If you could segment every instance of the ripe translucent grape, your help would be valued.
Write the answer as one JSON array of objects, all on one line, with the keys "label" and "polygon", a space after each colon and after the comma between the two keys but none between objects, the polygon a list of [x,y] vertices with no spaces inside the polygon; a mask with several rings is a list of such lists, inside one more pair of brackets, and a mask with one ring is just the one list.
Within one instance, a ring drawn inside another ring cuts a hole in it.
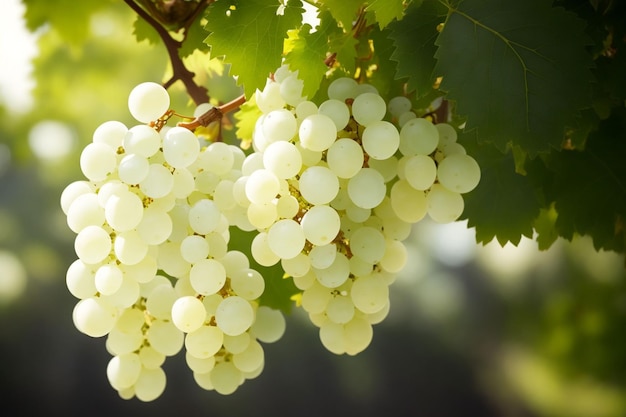
[{"label": "ripe translucent grape", "polygon": [[371,168],[363,168],[353,177],[348,182],[348,195],[355,205],[366,209],[376,207],[383,199],[386,193],[386,188],[383,176],[377,171]]},{"label": "ripe translucent grape", "polygon": [[85,177],[92,181],[96,182],[104,180],[109,175],[115,171],[117,163],[117,161],[114,150],[104,143],[90,143],[82,150],[80,157],[80,168]]},{"label": "ripe translucent grape", "polygon": [[361,125],[366,127],[372,123],[377,121],[381,121],[385,115],[386,111],[386,104],[383,98],[379,95],[375,93],[363,93],[356,97],[352,105],[352,114],[355,120]]},{"label": "ripe translucent grape", "polygon": [[465,154],[457,153],[445,157],[439,164],[437,170],[437,177],[441,185],[452,191],[462,194],[473,190],[479,183],[481,174],[479,164],[470,156]]},{"label": "ripe translucent grape", "polygon": [[268,231],[268,243],[271,250],[278,256],[283,259],[289,259],[294,257],[300,253],[304,247],[305,241],[305,235],[300,224],[293,220],[289,219],[282,219],[273,224]]},{"label": "ripe translucent grape", "polygon": [[439,184],[434,184],[427,195],[428,211],[429,216],[436,222],[441,223],[449,223],[455,221],[462,214],[464,207],[464,200],[460,194],[450,190]]},{"label": "ripe translucent grape", "polygon": [[335,123],[331,118],[323,114],[314,114],[309,116],[308,116],[301,122],[298,133],[300,142],[304,148],[315,151],[323,151],[329,148],[337,138],[337,131]]},{"label": "ripe translucent grape", "polygon": [[163,156],[168,164],[175,168],[186,168],[197,160],[200,150],[200,145],[198,139],[194,133],[187,129],[182,127],[173,127],[166,132],[162,142],[163,150]]},{"label": "ripe translucent grape", "polygon": [[269,113],[263,118],[262,127],[263,134],[268,140],[271,143],[278,141],[288,141],[294,137],[297,132],[298,127],[297,122],[293,113],[285,109],[277,109],[279,110],[274,110]]},{"label": "ripe translucent grape", "polygon": [[332,81],[329,86],[327,92],[330,99],[335,99],[343,102],[349,98],[353,98],[356,96],[359,84],[354,79],[346,77],[341,77]]},{"label": "ripe translucent grape", "polygon": [[325,101],[319,106],[318,113],[325,115],[331,118],[335,124],[337,131],[340,131],[344,129],[348,123],[350,118],[350,111],[347,105],[343,102],[339,100],[334,99],[330,99]]},{"label": "ripe translucent grape", "polygon": [[134,87],[131,91],[128,98],[128,107],[131,114],[134,118],[140,122],[145,123],[156,120],[165,114],[169,107],[170,103],[170,99],[166,89],[159,84],[152,82],[144,82]]},{"label": "ripe translucent grape", "polygon": [[362,134],[362,138],[363,148],[371,158],[379,160],[385,160],[391,157],[398,149],[400,138],[398,131],[394,125],[386,121],[373,121],[366,127]]},{"label": "ripe translucent grape", "polygon": [[411,186],[417,190],[426,190],[431,187],[437,177],[437,166],[431,157],[419,154],[407,157],[403,165],[404,178]]},{"label": "ripe translucent grape", "polygon": [[301,195],[310,203],[316,205],[327,204],[335,198],[339,190],[339,182],[337,177],[329,168],[322,166],[312,166],[303,171],[299,180],[299,187]]},{"label": "ripe translucent grape", "polygon": [[241,297],[237,296],[231,296],[224,299],[218,306],[215,315],[215,319],[218,327],[227,335],[234,336],[241,334],[250,328],[254,320],[254,310],[248,301]]},{"label": "ripe translucent grape", "polygon": [[429,155],[437,148],[439,141],[439,133],[436,127],[428,120],[421,118],[415,118],[406,122],[402,127],[400,131],[400,141],[399,148],[403,155],[409,156],[421,154],[422,155]]},{"label": "ripe translucent grape", "polygon": [[171,317],[174,324],[178,329],[186,333],[192,332],[200,328],[203,324],[206,318],[206,311],[202,301],[194,296],[185,296],[177,299],[172,306]]},{"label": "ripe translucent grape", "polygon": [[339,178],[351,178],[359,172],[363,165],[364,159],[363,149],[361,147],[356,141],[348,138],[342,138],[333,143],[327,152],[326,159],[330,170]]},{"label": "ripe translucent grape", "polygon": [[265,167],[276,175],[279,179],[286,179],[291,178],[298,174],[302,166],[302,158],[300,153],[294,144],[284,141],[279,141],[270,144],[265,150],[263,154],[263,163]]},{"label": "ripe translucent grape", "polygon": [[331,242],[336,237],[339,232],[340,226],[340,217],[336,210],[329,206],[325,205],[316,205],[308,210],[303,217],[301,221],[301,225],[304,236],[307,240],[315,245],[325,245]]},{"label": "ripe translucent grape", "polygon": [[79,259],[88,264],[96,264],[104,260],[109,254],[112,248],[112,242],[108,233],[100,227],[92,225],[84,228],[77,234],[74,245],[76,253]]}]

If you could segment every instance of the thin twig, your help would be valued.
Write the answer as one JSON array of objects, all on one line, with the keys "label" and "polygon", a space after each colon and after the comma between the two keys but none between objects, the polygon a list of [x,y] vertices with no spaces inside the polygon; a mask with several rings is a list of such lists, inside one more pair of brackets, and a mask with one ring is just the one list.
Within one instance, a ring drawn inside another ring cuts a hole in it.
[{"label": "thin twig", "polygon": [[222,119],[223,115],[228,113],[238,108],[246,101],[245,94],[242,95],[222,105],[212,108],[206,112],[189,122],[178,122],[177,126],[186,128],[192,131],[201,126],[205,127],[214,122]]},{"label": "thin twig", "polygon": [[169,33],[166,28],[155,19],[133,0],[124,0],[124,2],[152,27],[157,31],[165,46],[171,62],[173,71],[173,75],[168,81],[163,84],[166,89],[178,80],[182,81],[189,95],[197,105],[208,102],[209,101],[208,90],[204,87],[197,85],[193,79],[195,75],[193,72],[187,69],[179,55],[177,50],[181,47],[182,42],[175,40]]}]

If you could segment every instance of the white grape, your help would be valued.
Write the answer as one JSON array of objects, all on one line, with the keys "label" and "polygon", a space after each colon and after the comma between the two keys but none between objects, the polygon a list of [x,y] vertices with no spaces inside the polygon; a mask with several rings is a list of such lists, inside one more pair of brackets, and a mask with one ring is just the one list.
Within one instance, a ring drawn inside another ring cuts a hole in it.
[{"label": "white grape", "polygon": [[368,314],[377,312],[383,308],[387,302],[389,297],[389,289],[385,282],[376,274],[372,274],[358,278],[355,280],[351,288],[350,295],[355,306],[361,311]]},{"label": "white grape", "polygon": [[339,232],[340,226],[340,217],[336,210],[329,206],[325,205],[316,205],[307,211],[302,218],[301,224],[304,235],[308,241],[316,245],[325,245],[333,241]]},{"label": "white grape", "polygon": [[147,196],[155,199],[163,197],[170,193],[173,188],[174,182],[171,172],[161,164],[154,163],[149,166],[148,174],[144,180],[139,183],[140,190]]},{"label": "white grape", "polygon": [[389,112],[392,116],[397,117],[411,110],[412,106],[411,101],[407,97],[401,96],[398,96],[391,98],[387,104],[387,108]]},{"label": "white grape", "polygon": [[112,242],[110,236],[105,230],[98,226],[91,225],[84,228],[77,234],[74,245],[77,256],[84,262],[88,264],[96,264],[104,260],[109,254],[112,248]]},{"label": "white grape", "polygon": [[225,269],[221,263],[214,259],[202,259],[194,264],[191,268],[189,275],[192,287],[200,294],[205,295],[215,294],[217,292],[223,287],[226,281],[226,273]]},{"label": "white grape", "polygon": [[92,337],[101,337],[110,332],[115,324],[118,315],[115,308],[101,298],[90,297],[80,300],[75,306],[73,312],[73,321],[76,328],[83,333]]},{"label": "white grape", "polygon": [[105,219],[105,214],[104,209],[98,204],[98,196],[94,193],[91,192],[82,194],[76,197],[67,210],[67,215],[66,219],[68,225],[73,232],[77,233],[86,227],[91,225],[96,226],[103,226]]},{"label": "white grape", "polygon": [[335,123],[331,118],[323,114],[315,114],[308,116],[302,121],[298,130],[300,142],[304,148],[315,151],[323,151],[329,148],[337,138],[337,131]]},{"label": "white grape", "polygon": [[440,184],[434,184],[427,195],[428,211],[429,216],[436,222],[441,223],[449,223],[458,219],[464,210],[464,201],[460,193],[449,190]]},{"label": "white grape", "polygon": [[262,342],[267,343],[272,343],[280,339],[284,333],[286,328],[286,322],[284,316],[279,310],[275,310],[265,306],[259,306],[256,312],[256,319],[250,330],[255,337]]},{"label": "white grape", "polygon": [[192,332],[200,328],[203,324],[206,318],[206,310],[201,300],[193,296],[185,296],[177,299],[172,306],[171,317],[172,317],[172,321],[178,329],[186,333]]},{"label": "white grape", "polygon": [[253,203],[258,204],[266,203],[272,200],[279,193],[280,187],[280,183],[278,178],[272,171],[265,169],[261,169],[254,171],[249,177],[245,189],[247,198]]},{"label": "white grape", "polygon": [[141,361],[138,355],[134,353],[129,353],[124,355],[114,356],[109,362],[106,369],[107,377],[112,387],[118,390],[132,387],[138,380],[142,368]]},{"label": "white grape", "polygon": [[147,332],[147,340],[153,348],[167,356],[172,356],[178,353],[184,345],[184,335],[171,321],[154,320],[151,324]]},{"label": "white grape", "polygon": [[319,106],[318,113],[325,115],[331,118],[335,124],[337,132],[344,129],[348,123],[350,118],[350,111],[347,105],[343,102],[339,100],[334,99],[330,99],[325,101]]},{"label": "white grape", "polygon": [[341,77],[332,81],[329,86],[327,92],[330,99],[335,99],[343,102],[347,99],[356,97],[357,92],[358,88],[358,83],[354,79],[346,77]]},{"label": "white grape", "polygon": [[200,145],[198,139],[194,133],[187,129],[182,127],[173,127],[166,132],[162,142],[163,152],[163,156],[168,164],[175,168],[186,168],[197,160],[200,150]]},{"label": "white grape", "polygon": [[363,168],[353,177],[348,181],[348,194],[355,205],[366,209],[376,207],[383,199],[386,193],[386,188],[383,176],[377,171],[371,168]]},{"label": "white grape", "polygon": [[231,296],[224,299],[218,306],[215,315],[216,325],[226,334],[232,336],[238,335],[249,329],[254,320],[254,311],[248,301],[241,297],[237,296]]},{"label": "white grape", "polygon": [[104,295],[110,295],[116,292],[121,287],[123,279],[123,274],[119,267],[114,264],[104,264],[97,269],[94,278],[95,285],[98,292]]},{"label": "white grape", "polygon": [[161,137],[157,131],[151,127],[146,125],[137,125],[130,128],[126,134],[123,141],[123,146],[125,151],[130,154],[133,153],[137,154],[146,158],[152,157],[158,151],[161,146]]},{"label": "white grape", "polygon": [[405,180],[400,180],[393,185],[390,194],[391,206],[395,214],[403,221],[409,223],[415,223],[424,218],[428,210],[428,204],[426,194],[422,191],[414,188]]},{"label": "white grape", "polygon": [[92,141],[95,143],[103,143],[116,150],[121,146],[128,129],[124,123],[112,120],[104,122],[97,127],[92,136]]},{"label": "white grape", "polygon": [[439,164],[437,170],[437,177],[441,185],[452,191],[462,194],[473,190],[479,183],[481,174],[479,165],[471,156],[463,154],[457,153],[445,157]]},{"label": "white grape", "polygon": [[75,297],[79,299],[87,298],[95,295],[97,291],[94,280],[95,273],[93,267],[78,259],[69,266],[66,272],[66,285],[71,294]]},{"label": "white grape", "polygon": [[138,379],[134,386],[135,394],[139,400],[146,402],[152,401],[160,396],[166,388],[166,375],[162,368],[159,367],[155,368],[148,368],[142,367],[142,369]]},{"label": "white grape", "polygon": [[263,117],[262,128],[263,134],[268,140],[271,143],[278,141],[290,141],[295,135],[298,128],[297,122],[295,116],[289,111],[285,109],[277,109],[279,110],[274,110],[267,114]]},{"label": "white grape", "polygon": [[339,182],[337,177],[329,168],[322,166],[312,166],[303,171],[299,180],[299,187],[301,195],[310,203],[315,205],[328,204],[335,198],[339,190]]},{"label": "white grape", "polygon": [[350,237],[350,248],[353,254],[372,264],[378,263],[384,255],[386,247],[386,242],[382,233],[378,230],[372,227],[362,227],[355,230]]},{"label": "white grape", "polygon": [[90,143],[82,150],[80,157],[80,168],[85,177],[92,181],[97,182],[101,181],[116,170],[117,160],[114,149],[103,143]]},{"label": "white grape", "polygon": [[361,147],[356,141],[348,138],[341,138],[332,144],[327,153],[327,161],[329,169],[339,178],[351,178],[359,172],[363,165],[364,159],[363,149]]},{"label": "white grape", "polygon": [[404,157],[405,161],[403,166],[404,176],[406,180],[411,186],[417,190],[426,190],[432,186],[437,176],[437,167],[433,159],[425,155],[420,154],[407,157]]},{"label": "white grape", "polygon": [[185,338],[185,346],[190,355],[196,358],[206,359],[212,357],[219,351],[222,346],[224,338],[224,334],[220,328],[210,325],[204,325],[187,334]]},{"label": "white grape", "polygon": [[135,119],[143,123],[147,123],[156,120],[165,114],[169,107],[170,103],[170,99],[166,89],[159,84],[152,82],[144,82],[134,87],[131,91],[128,98],[128,107],[131,114]]},{"label": "white grape", "polygon": [[142,219],[144,212],[143,204],[138,195],[128,191],[122,191],[109,197],[106,202],[104,213],[108,224],[114,229],[119,232],[129,231],[137,227]]},{"label": "white grape", "polygon": [[363,148],[371,158],[378,159],[389,159],[398,150],[398,146],[400,142],[400,135],[395,126],[388,122],[382,120],[370,123],[365,129],[362,134]]},{"label": "white grape", "polygon": [[421,118],[415,118],[406,122],[402,127],[400,131],[400,141],[399,148],[403,155],[407,156],[418,155],[429,155],[437,148],[439,141],[439,133],[436,127],[428,120]]},{"label": "white grape", "polygon": [[309,254],[310,263],[311,267],[318,269],[324,269],[329,267],[334,261],[336,257],[337,253],[337,249],[336,245],[332,244],[325,245],[319,246],[314,246],[311,250]]},{"label": "white grape", "polygon": [[134,185],[139,183],[145,179],[149,172],[149,163],[147,158],[137,154],[127,154],[120,162],[118,168],[118,173],[120,180],[129,185]]},{"label": "white grape", "polygon": [[361,125],[366,127],[372,123],[377,121],[381,121],[385,115],[386,111],[386,105],[384,99],[377,94],[368,92],[358,95],[354,100],[352,107],[352,114],[355,120]]},{"label": "white grape", "polygon": [[295,145],[289,142],[279,141],[270,144],[265,150],[263,154],[263,162],[265,167],[276,175],[279,179],[288,179],[293,177],[298,174],[302,166],[302,158],[300,153]]}]

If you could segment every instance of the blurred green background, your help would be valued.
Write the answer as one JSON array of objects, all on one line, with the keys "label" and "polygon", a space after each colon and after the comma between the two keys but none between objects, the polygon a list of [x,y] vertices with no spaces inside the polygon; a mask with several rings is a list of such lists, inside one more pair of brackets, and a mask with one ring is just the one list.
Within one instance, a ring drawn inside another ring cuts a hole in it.
[{"label": "blurred green background", "polygon": [[[162,81],[170,69],[163,46],[136,42],[133,33],[134,14],[121,2],[103,1],[100,10],[73,26],[70,17],[64,34],[45,25],[29,34],[21,18],[24,8],[18,0],[4,0],[0,17],[0,361],[0,409],[3,415],[171,416],[176,415],[334,416],[345,415],[373,416],[384,415],[437,417],[472,416],[620,417],[626,415],[626,276],[623,255],[596,252],[588,239],[575,238],[573,242],[557,241],[549,251],[539,252],[535,241],[523,240],[518,246],[476,245],[472,232],[462,222],[449,225],[417,224],[408,243],[410,262],[391,288],[391,312],[386,320],[375,327],[373,344],[357,357],[335,356],[321,347],[316,330],[300,310],[293,309],[284,339],[266,346],[266,370],[227,398],[198,388],[181,355],[168,359],[165,368],[169,380],[165,393],[153,403],[121,400],[107,382],[105,370],[109,357],[102,339],[92,339],[75,330],[70,314],[76,301],[65,288],[65,270],[74,259],[73,238],[58,204],[60,193],[69,182],[82,178],[77,158],[97,125],[110,119],[131,123],[125,101],[131,88],[142,81]],[[201,71],[193,54],[187,61],[213,96],[226,100],[240,93],[231,80],[223,76],[219,65]],[[173,108],[185,115],[194,110],[179,85],[172,86]],[[59,7],[78,7],[82,2],[60,1]],[[72,38],[72,31],[84,31],[81,37]]]}]

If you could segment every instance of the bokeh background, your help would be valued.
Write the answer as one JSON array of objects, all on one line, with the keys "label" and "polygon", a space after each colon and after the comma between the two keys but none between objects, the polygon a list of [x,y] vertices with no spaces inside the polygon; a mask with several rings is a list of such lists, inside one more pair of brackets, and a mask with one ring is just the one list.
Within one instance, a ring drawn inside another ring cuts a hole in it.
[{"label": "bokeh background", "polygon": [[[287,332],[279,342],[265,346],[266,363],[264,372],[227,398],[198,388],[181,355],[166,360],[168,383],[165,393],[153,403],[121,399],[108,383],[105,370],[109,357],[103,339],[92,339],[75,330],[70,315],[76,301],[65,288],[65,270],[75,258],[72,234],[59,207],[59,195],[67,183],[81,178],[77,158],[96,126],[107,120],[131,121],[125,103],[132,86],[144,81],[162,81],[170,69],[163,46],[137,42],[132,32],[135,16],[122,1],[103,1],[99,11],[65,29],[85,32],[73,39],[45,24],[34,32],[27,31],[22,18],[25,9],[19,0],[2,0],[0,19],[0,412],[6,416],[36,415],[137,416],[297,416],[382,415],[438,417],[476,416],[531,417],[618,417],[626,415],[626,277],[623,255],[595,251],[589,239],[577,237],[571,242],[559,240],[547,251],[540,251],[530,238],[502,247],[495,241],[480,247],[464,222],[441,226],[424,221],[416,225],[407,243],[411,259],[391,289],[391,311],[386,321],[374,327],[374,340],[367,350],[355,357],[335,356],[322,348],[316,329],[297,308],[287,318]],[[218,64],[201,69],[194,54],[186,61],[214,97],[233,98],[240,92]],[[179,85],[172,86],[173,108],[184,114],[194,111]],[[82,3],[61,1],[60,8]]]}]

